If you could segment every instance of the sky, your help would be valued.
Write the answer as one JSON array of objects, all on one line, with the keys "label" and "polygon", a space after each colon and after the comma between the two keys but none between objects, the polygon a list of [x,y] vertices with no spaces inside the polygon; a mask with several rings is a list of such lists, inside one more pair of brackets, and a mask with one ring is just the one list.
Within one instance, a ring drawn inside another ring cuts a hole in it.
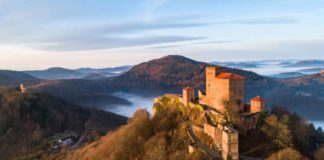
[{"label": "sky", "polygon": [[91,67],[97,68],[134,64],[168,55],[182,55],[200,61],[235,61],[273,59],[324,59],[324,0],[175,0],[29,0],[0,0],[0,69],[26,70],[33,69],[42,69],[59,66],[68,68]]}]

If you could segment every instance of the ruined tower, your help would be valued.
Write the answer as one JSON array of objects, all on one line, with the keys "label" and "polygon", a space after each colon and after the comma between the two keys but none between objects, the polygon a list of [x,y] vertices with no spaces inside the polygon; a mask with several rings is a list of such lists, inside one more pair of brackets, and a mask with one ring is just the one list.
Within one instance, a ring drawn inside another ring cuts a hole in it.
[{"label": "ruined tower", "polygon": [[194,89],[190,88],[191,87],[187,87],[183,89],[183,103],[186,105],[188,105],[189,102],[193,102],[195,97],[194,94]]},{"label": "ruined tower", "polygon": [[265,111],[265,101],[262,97],[258,96],[253,98],[252,97],[250,104],[250,112],[253,113],[261,112]]},{"label": "ruined tower", "polygon": [[220,111],[224,111],[223,101],[232,101],[237,102],[238,106],[243,109],[244,101],[244,82],[245,78],[239,75],[233,73],[229,73],[223,72],[221,67],[207,67],[206,70],[206,96],[202,102],[203,103],[207,105]]}]

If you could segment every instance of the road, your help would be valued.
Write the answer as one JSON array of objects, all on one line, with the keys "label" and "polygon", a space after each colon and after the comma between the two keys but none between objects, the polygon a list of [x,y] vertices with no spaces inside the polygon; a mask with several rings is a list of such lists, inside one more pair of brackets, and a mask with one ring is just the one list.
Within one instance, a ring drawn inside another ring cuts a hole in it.
[{"label": "road", "polygon": [[85,132],[79,139],[71,148],[71,149],[75,149],[79,147],[83,141],[85,137],[87,134],[87,132]]}]

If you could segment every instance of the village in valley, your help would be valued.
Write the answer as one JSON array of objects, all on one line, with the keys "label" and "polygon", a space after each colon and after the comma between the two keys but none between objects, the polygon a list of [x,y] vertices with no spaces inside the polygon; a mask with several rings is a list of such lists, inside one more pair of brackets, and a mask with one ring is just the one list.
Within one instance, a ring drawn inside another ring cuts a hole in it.
[{"label": "village in valley", "polygon": [[[244,157],[239,154],[239,133],[244,134],[256,127],[260,115],[266,111],[266,105],[265,100],[261,96],[257,96],[251,99],[249,103],[245,103],[245,77],[232,73],[223,72],[222,67],[206,67],[206,91],[198,90],[198,97],[196,97],[195,90],[190,87],[183,88],[183,95],[168,94],[155,99],[155,103],[160,103],[165,98],[182,103],[182,110],[195,110],[201,120],[199,122],[192,120],[188,126],[187,133],[192,142],[188,147],[189,153],[193,152],[196,150],[200,150],[209,155],[210,157],[215,158],[230,159],[237,160]],[[196,134],[198,132],[202,132],[210,137],[212,141],[210,146],[202,142]],[[154,112],[158,111],[158,105],[155,105]],[[192,117],[189,117],[190,119],[196,119]]]}]

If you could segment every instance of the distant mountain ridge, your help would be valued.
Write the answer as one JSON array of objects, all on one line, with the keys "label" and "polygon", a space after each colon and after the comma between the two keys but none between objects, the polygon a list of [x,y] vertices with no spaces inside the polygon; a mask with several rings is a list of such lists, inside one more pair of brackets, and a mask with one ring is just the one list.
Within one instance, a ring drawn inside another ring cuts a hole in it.
[{"label": "distant mountain ridge", "polygon": [[54,67],[45,70],[41,70],[25,71],[24,72],[38,78],[43,79],[51,80],[52,79],[67,79],[80,78],[84,75],[80,73],[73,70],[68,69],[59,67]]},{"label": "distant mountain ridge", "polygon": [[257,68],[259,67],[257,63],[255,62],[218,62],[214,61],[209,63],[216,65],[229,67],[234,68]]},{"label": "distant mountain ridge", "polygon": [[295,63],[287,64],[283,64],[284,66],[289,67],[323,67],[324,65],[324,60],[301,60],[303,61],[299,61]]},{"label": "distant mountain ridge", "polygon": [[[115,76],[128,70],[132,67],[130,66],[119,66],[121,67],[103,68],[98,69],[90,68],[69,69],[68,69],[60,67],[54,67],[43,70],[37,70],[23,71],[26,73],[40,79],[48,80],[69,79],[84,79],[82,78],[91,79],[97,79],[95,78],[99,76],[106,77]],[[94,78],[90,77],[92,76],[96,76]]]},{"label": "distant mountain ridge", "polygon": [[3,85],[12,84],[17,84],[26,82],[30,82],[38,80],[38,78],[36,78],[28,74],[21,72],[17,71],[5,70],[0,70],[0,84],[5,84]]}]

